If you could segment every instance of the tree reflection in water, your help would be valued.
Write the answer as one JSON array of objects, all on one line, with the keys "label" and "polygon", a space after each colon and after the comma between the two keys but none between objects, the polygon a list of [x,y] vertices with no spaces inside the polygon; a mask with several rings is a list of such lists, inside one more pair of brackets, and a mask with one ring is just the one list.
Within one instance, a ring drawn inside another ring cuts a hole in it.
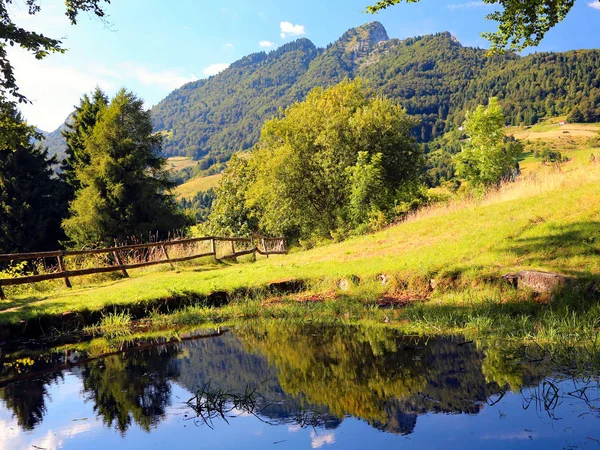
[{"label": "tree reflection in water", "polygon": [[[557,407],[568,397],[586,403],[591,414],[598,414],[598,401],[590,395],[590,381],[563,393],[552,377],[557,371],[548,358],[525,359],[521,356],[527,352],[517,346],[499,345],[489,346],[455,337],[429,339],[401,336],[391,329],[353,326],[326,326],[272,322],[243,326],[220,337],[158,346],[111,356],[84,364],[71,372],[81,379],[83,395],[106,426],[125,434],[134,423],[149,432],[166,418],[168,408],[176,402],[185,408],[184,399],[173,400],[172,387],[174,383],[195,395],[186,407],[191,414],[195,411],[200,424],[212,425],[214,420],[228,419],[246,411],[268,424],[332,429],[337,427],[349,416],[360,418],[379,430],[402,435],[413,433],[419,416],[427,413],[476,414],[510,390],[522,390],[524,406],[546,411],[553,418]],[[24,430],[34,429],[44,418],[49,386],[61,377],[61,371],[12,382],[4,382],[0,397],[5,406],[17,417],[19,426]]]}]

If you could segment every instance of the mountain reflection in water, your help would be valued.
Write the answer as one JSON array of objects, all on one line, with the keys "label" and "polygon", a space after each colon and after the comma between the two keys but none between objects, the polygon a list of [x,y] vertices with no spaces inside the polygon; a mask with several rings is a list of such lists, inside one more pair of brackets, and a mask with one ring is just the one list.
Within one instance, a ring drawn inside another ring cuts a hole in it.
[{"label": "mountain reflection in water", "polygon": [[37,448],[147,448],[180,448],[202,444],[207,448],[253,448],[262,448],[276,444],[283,448],[319,448],[327,445],[342,448],[369,448],[379,442],[393,443],[395,439],[420,448],[461,448],[469,443],[500,448],[509,441],[514,448],[580,448],[599,445],[600,391],[594,373],[565,374],[549,358],[533,354],[532,350],[504,344],[486,345],[456,337],[430,339],[400,336],[391,329],[271,323],[241,327],[216,337],[148,347],[95,360],[58,371],[51,368],[66,362],[63,355],[49,354],[35,360],[5,360],[0,392],[0,427],[9,431],[0,437],[0,449]]}]

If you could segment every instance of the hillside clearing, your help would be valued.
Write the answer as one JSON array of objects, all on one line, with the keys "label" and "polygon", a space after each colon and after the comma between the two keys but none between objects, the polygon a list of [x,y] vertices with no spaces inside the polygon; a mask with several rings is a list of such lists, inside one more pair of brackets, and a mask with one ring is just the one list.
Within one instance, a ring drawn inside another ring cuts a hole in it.
[{"label": "hillside clearing", "polygon": [[189,180],[185,183],[181,185],[176,188],[176,194],[179,199],[184,198],[192,198],[198,193],[207,191],[211,188],[216,187],[219,181],[222,176],[221,174],[216,174],[210,176],[194,178]]},{"label": "hillside clearing", "polygon": [[167,158],[167,169],[177,172],[181,171],[187,168],[193,167],[197,165],[197,161],[193,160],[192,158],[180,156]]}]

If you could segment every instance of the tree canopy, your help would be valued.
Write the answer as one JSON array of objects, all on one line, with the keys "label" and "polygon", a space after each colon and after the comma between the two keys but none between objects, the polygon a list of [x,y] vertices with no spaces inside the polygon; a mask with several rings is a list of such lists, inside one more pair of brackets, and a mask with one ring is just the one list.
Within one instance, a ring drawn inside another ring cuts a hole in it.
[{"label": "tree canopy", "polygon": [[414,122],[399,105],[384,98],[371,96],[361,80],[351,82],[345,81],[329,89],[316,88],[309,93],[305,101],[288,107],[283,116],[266,122],[261,133],[260,143],[247,159],[237,158],[226,172],[216,192],[215,208],[210,220],[211,224],[244,224],[252,231],[259,230],[269,234],[284,234],[305,239],[314,236],[330,237],[334,233],[342,233],[368,225],[373,220],[385,220],[386,214],[395,214],[396,208],[412,198],[423,156],[411,135]]},{"label": "tree canopy", "polygon": [[36,134],[34,128],[27,125],[11,103],[0,103],[0,181],[0,253],[11,253],[46,250],[54,250],[58,245],[58,241],[64,237],[60,227],[61,220],[66,212],[66,202],[63,195],[62,183],[53,174],[52,166],[57,161],[48,157],[47,151],[40,147],[36,147],[32,142]]},{"label": "tree canopy", "polygon": [[474,185],[480,187],[488,188],[512,177],[518,168],[518,161],[523,149],[520,143],[506,140],[504,131],[505,119],[497,99],[491,97],[487,106],[479,105],[474,112],[468,113],[464,126],[468,139],[464,145],[462,151],[455,156],[458,175],[466,179]]},{"label": "tree canopy", "polygon": [[153,133],[150,115],[143,107],[143,101],[125,90],[121,90],[100,114],[92,132],[84,138],[86,163],[75,165],[75,174],[81,187],[71,205],[71,216],[62,223],[72,243],[79,246],[112,243],[116,240],[122,242],[134,237],[145,239],[150,235],[165,238],[168,233],[185,226],[188,220],[179,211],[170,190],[174,187],[165,168],[166,161],[160,154],[162,136]]},{"label": "tree canopy", "polygon": [[82,98],[79,105],[75,107],[75,111],[65,124],[65,129],[61,132],[64,138],[67,146],[66,151],[66,157],[62,163],[63,177],[70,187],[72,193],[69,197],[73,197],[75,192],[80,188],[80,183],[77,177],[76,168],[90,163],[90,158],[86,151],[86,140],[93,131],[101,112],[108,106],[108,97],[97,87],[91,98],[86,93]]},{"label": "tree canopy", "polygon": [[[487,15],[486,19],[498,22],[498,30],[494,32],[481,33],[486,38],[491,42],[491,52],[501,52],[507,49],[520,51],[526,48],[539,45],[547,32],[565,18],[574,5],[575,0],[482,0],[484,4],[499,5],[502,9]],[[401,3],[403,0],[380,0],[375,4],[366,8],[369,13],[376,13],[391,6]],[[421,0],[405,0],[408,3],[416,3]]]}]

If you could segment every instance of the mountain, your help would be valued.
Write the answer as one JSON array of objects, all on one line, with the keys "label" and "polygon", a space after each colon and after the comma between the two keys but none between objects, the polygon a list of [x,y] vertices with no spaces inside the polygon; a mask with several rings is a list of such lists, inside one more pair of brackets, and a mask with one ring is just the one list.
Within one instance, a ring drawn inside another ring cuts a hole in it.
[{"label": "mountain", "polygon": [[61,133],[64,130],[65,126],[63,123],[59,128],[52,132],[49,133],[41,131],[44,136],[44,140],[42,145],[48,149],[50,155],[57,155],[58,159],[60,160],[64,159],[65,155],[66,147],[65,141]]},{"label": "mountain", "polygon": [[233,152],[249,148],[257,142],[263,122],[277,114],[279,109],[302,99],[314,86],[330,86],[346,78],[363,77],[376,92],[397,100],[412,114],[419,117],[423,123],[416,133],[420,140],[428,141],[461,124],[466,110],[486,101],[489,96],[499,96],[510,124],[532,124],[542,117],[566,114],[575,106],[588,99],[600,105],[600,51],[592,50],[534,54],[523,57],[510,53],[503,56],[487,57],[485,50],[463,46],[448,32],[402,40],[389,38],[383,24],[373,22],[348,31],[337,41],[324,49],[317,49],[307,38],[288,44],[270,53],[258,53],[247,56],[214,77],[188,84],[174,91],[152,109],[155,128],[166,136],[164,151],[166,155],[188,155],[199,159],[209,155],[212,160],[225,161]]},{"label": "mountain", "polygon": [[[262,124],[291,103],[303,100],[309,90],[317,86],[330,86],[346,78],[362,77],[379,94],[395,99],[422,122],[414,132],[420,141],[427,142],[461,125],[466,111],[486,101],[491,96],[499,96],[509,124],[533,124],[543,117],[567,114],[576,106],[586,102],[600,108],[600,50],[580,50],[561,53],[538,53],[522,57],[512,53],[489,58],[484,49],[465,47],[448,32],[402,40],[389,38],[383,24],[372,22],[348,31],[337,41],[322,49],[317,48],[307,39],[299,39],[269,53],[261,52],[244,57],[216,76],[186,84],[170,94],[152,109],[155,130],[165,136],[164,156],[191,156],[211,164],[227,161],[233,152],[250,148],[258,141]],[[53,152],[60,148],[59,130],[48,136],[48,143]]]}]

